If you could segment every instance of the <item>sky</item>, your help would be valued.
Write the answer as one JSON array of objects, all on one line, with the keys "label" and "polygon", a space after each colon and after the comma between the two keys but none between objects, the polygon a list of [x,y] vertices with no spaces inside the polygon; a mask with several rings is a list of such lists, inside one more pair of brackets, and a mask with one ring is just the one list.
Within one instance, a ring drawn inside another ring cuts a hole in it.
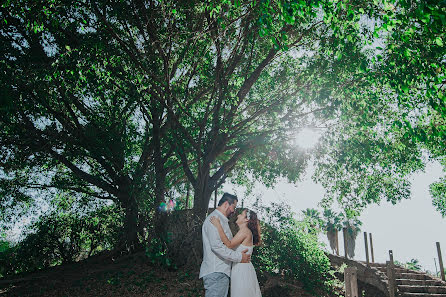
[{"label": "sky", "polygon": [[[385,202],[378,205],[371,205],[363,212],[360,218],[362,222],[361,232],[356,239],[355,259],[365,261],[365,248],[363,232],[372,233],[375,262],[385,263],[389,258],[389,250],[393,251],[394,259],[404,263],[414,258],[419,260],[423,270],[436,271],[434,259],[438,265],[436,242],[440,242],[443,258],[443,263],[446,264],[446,218],[442,218],[440,213],[435,210],[429,192],[429,185],[444,175],[441,165],[437,163],[428,163],[424,173],[418,173],[411,176],[412,192],[411,199],[402,201],[395,205]],[[307,208],[321,209],[317,206],[324,194],[324,188],[310,180],[314,170],[310,167],[301,182],[295,185],[283,181],[278,183],[274,189],[268,189],[260,184],[255,185],[254,196],[260,196],[264,205],[268,205],[273,201],[281,201],[289,205],[296,214]],[[226,183],[221,190],[234,193],[243,198],[244,189]],[[344,255],[342,234],[339,235],[340,255]],[[252,205],[254,198],[248,198],[243,202],[245,207]],[[325,235],[321,235],[320,239],[329,249],[328,242]]]}]

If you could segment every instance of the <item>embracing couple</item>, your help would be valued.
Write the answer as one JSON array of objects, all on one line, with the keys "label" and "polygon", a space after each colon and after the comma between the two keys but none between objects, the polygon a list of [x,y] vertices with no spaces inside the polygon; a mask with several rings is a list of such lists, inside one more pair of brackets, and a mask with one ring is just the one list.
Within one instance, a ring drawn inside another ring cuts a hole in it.
[{"label": "embracing couple", "polygon": [[228,293],[229,281],[231,284],[231,297],[262,297],[255,270],[251,262],[251,256],[254,246],[260,244],[260,228],[256,213],[246,209],[241,212],[237,217],[236,223],[240,229],[233,238],[228,222],[228,219],[235,211],[238,201],[237,196],[225,193],[220,200],[217,207],[205,220],[202,227],[203,249],[203,260],[200,271],[200,278],[203,278],[205,290],[205,297],[226,297]]}]

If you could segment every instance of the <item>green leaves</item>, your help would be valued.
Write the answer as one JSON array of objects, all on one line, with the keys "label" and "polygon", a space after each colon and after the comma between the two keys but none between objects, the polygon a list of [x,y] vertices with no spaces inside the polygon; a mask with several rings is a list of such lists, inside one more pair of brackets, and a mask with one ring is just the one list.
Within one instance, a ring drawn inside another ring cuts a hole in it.
[{"label": "green leaves", "polygon": [[446,178],[442,177],[440,180],[430,185],[429,190],[432,198],[432,202],[435,208],[438,210],[444,219],[446,216]]},{"label": "green leaves", "polygon": [[389,98],[378,94],[375,98],[372,92],[368,92],[349,103],[345,102],[343,113],[351,115],[343,118],[332,133],[323,138],[323,146],[317,161],[318,167],[314,178],[325,187],[327,192],[323,205],[328,208],[337,203],[342,208],[347,208],[353,210],[361,210],[371,203],[379,203],[381,199],[385,199],[393,203],[410,197],[408,177],[410,173],[423,168],[420,151],[415,143],[405,141],[406,129],[410,131],[410,121],[404,120],[398,110],[393,108],[391,103],[387,102]]},{"label": "green leaves", "polygon": [[261,274],[266,273],[272,274],[279,270],[288,277],[299,280],[309,292],[313,292],[319,296],[323,295],[331,290],[329,285],[332,280],[329,260],[324,253],[319,242],[315,234],[305,232],[306,228],[306,223],[302,222],[298,222],[293,218],[293,214],[289,212],[289,207],[283,205],[273,204],[271,207],[259,210],[265,219],[262,229],[262,240],[263,244],[255,249],[255,253],[252,260],[254,265],[259,269]]},{"label": "green leaves", "polygon": [[[0,241],[0,274],[11,276],[18,273],[30,272],[49,267],[63,263],[71,263],[86,255],[93,255],[104,250],[111,249],[115,246],[119,230],[122,224],[122,216],[115,206],[110,206],[100,207],[92,211],[80,213],[78,209],[70,209],[69,207],[61,205],[61,208],[57,207],[54,211],[42,217],[30,227],[30,231],[15,247],[10,247],[7,242]],[[2,247],[6,249],[3,252]]]},{"label": "green leaves", "polygon": [[282,176],[297,182],[310,157],[292,146],[292,131],[302,126],[330,123],[324,144],[318,156],[320,167],[316,177],[328,190],[329,198],[353,209],[385,199],[395,202],[408,197],[407,174],[421,168],[418,145],[425,144],[432,150],[445,134],[444,123],[445,106],[441,91],[444,78],[444,8],[434,4],[412,7],[409,3],[389,1],[361,2],[337,1],[261,1],[153,2],[154,9],[146,9],[124,1],[101,3],[93,1],[90,6],[43,1],[31,2],[7,1],[4,30],[0,37],[3,46],[1,69],[2,97],[8,97],[8,110],[2,110],[0,139],[7,147],[1,156],[3,169],[11,174],[32,169],[40,174],[47,173],[45,182],[24,178],[15,184],[16,201],[24,200],[29,186],[68,188],[88,196],[112,199],[117,203],[139,202],[150,210],[155,199],[162,201],[165,193],[191,182],[204,197],[196,197],[196,203],[207,208],[209,195],[215,185],[232,176],[246,184],[246,174],[271,186]]}]

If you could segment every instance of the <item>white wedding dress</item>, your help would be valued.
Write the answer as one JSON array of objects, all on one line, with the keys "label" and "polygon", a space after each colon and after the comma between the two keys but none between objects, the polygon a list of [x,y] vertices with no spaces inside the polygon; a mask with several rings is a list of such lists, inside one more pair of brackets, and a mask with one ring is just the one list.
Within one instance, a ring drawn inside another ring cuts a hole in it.
[{"label": "white wedding dress", "polygon": [[[232,263],[231,280],[231,287],[230,291],[231,293],[230,297],[261,297],[261,294],[259,285],[254,267],[251,262],[249,263]],[[253,250],[253,246],[249,247],[241,244],[237,247],[236,251],[242,252],[248,248],[247,254],[252,254]]]}]

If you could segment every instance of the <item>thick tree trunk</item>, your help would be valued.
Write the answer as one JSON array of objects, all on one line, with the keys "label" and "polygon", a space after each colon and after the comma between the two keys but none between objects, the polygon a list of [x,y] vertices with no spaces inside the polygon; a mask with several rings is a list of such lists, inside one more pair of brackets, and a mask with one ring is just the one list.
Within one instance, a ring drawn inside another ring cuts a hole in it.
[{"label": "thick tree trunk", "polygon": [[209,206],[209,202],[213,191],[213,186],[211,183],[209,168],[205,168],[198,176],[194,189],[194,197],[193,212],[194,216],[195,216],[203,221],[205,218],[208,211]]},{"label": "thick tree trunk", "polygon": [[158,208],[162,202],[165,202],[166,180],[167,172],[165,168],[165,162],[166,160],[163,156],[163,152],[161,140],[162,135],[161,128],[161,121],[160,114],[162,113],[154,100],[152,103],[153,129],[154,157],[155,177],[155,197],[154,206],[155,212],[151,226],[153,228],[150,232],[149,238],[153,238],[160,239],[162,243],[168,240],[166,232],[166,222],[165,224],[166,215],[158,210]]},{"label": "thick tree trunk", "polygon": [[185,251],[182,253],[178,253],[176,257],[182,264],[193,265],[197,265],[201,264],[202,258],[202,225],[207,214],[209,202],[212,195],[212,189],[208,178],[202,176],[201,179],[197,179],[196,187],[194,187],[194,200],[193,209],[190,211],[186,211],[185,215],[183,219],[185,223],[183,224],[188,227],[181,240],[181,251]]},{"label": "thick tree trunk", "polygon": [[212,189],[209,185],[209,178],[206,178],[206,175],[201,175],[194,185],[194,198],[193,209],[175,211],[163,217],[164,227],[166,234],[168,234],[168,240],[166,246],[170,257],[177,266],[187,265],[192,266],[200,265],[202,260],[202,225],[208,210],[208,206],[212,193]]},{"label": "thick tree trunk", "polygon": [[166,240],[165,223],[165,215],[167,214],[161,212],[158,208],[162,202],[165,202],[165,187],[166,173],[164,169],[163,165],[159,164],[155,166],[156,168],[155,197],[154,206],[155,212],[151,226],[154,229],[149,231],[151,233],[149,237],[153,237],[158,238],[162,240]]},{"label": "thick tree trunk", "polygon": [[142,230],[139,221],[139,213],[137,203],[135,197],[131,196],[127,196],[125,200],[121,197],[120,202],[121,207],[124,209],[124,218],[122,232],[118,240],[117,244],[113,250],[102,253],[101,259],[111,259],[112,257],[119,256],[125,254],[132,253],[140,249],[141,245],[138,239],[138,234]]},{"label": "thick tree trunk", "polygon": [[207,214],[209,207],[209,202],[212,194],[212,190],[207,187],[207,185],[204,185],[200,192],[195,192],[194,194],[194,198],[193,213],[195,216],[203,221],[205,218]]},{"label": "thick tree trunk", "polygon": [[138,240],[138,234],[141,230],[139,222],[139,214],[137,202],[135,196],[127,196],[125,201],[122,205],[124,209],[125,213],[123,229],[123,233],[119,243],[117,249],[121,251],[125,250],[128,252],[132,252],[136,250],[141,246]]}]

